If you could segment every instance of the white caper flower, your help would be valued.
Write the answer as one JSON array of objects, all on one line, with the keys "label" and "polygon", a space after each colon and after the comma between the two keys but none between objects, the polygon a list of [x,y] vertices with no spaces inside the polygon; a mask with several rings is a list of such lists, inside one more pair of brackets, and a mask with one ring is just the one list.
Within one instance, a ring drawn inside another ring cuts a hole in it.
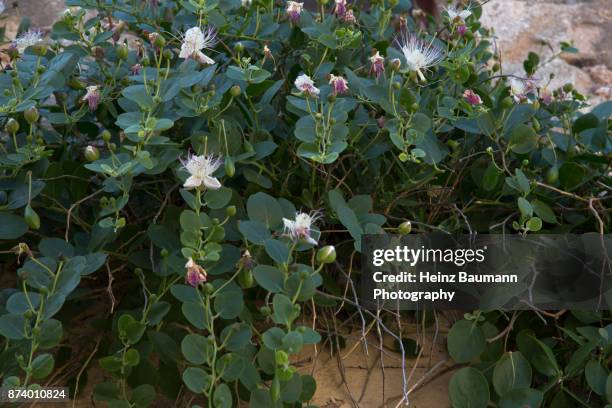
[{"label": "white caper flower", "polygon": [[287,5],[286,10],[288,16],[291,21],[291,22],[296,23],[298,22],[302,11],[304,3],[303,2],[287,1]]},{"label": "white caper flower", "polygon": [[300,91],[308,95],[316,97],[319,95],[320,91],[314,84],[313,80],[306,74],[302,74],[296,78],[295,83],[296,88]]},{"label": "white caper flower", "polygon": [[87,91],[84,97],[83,95],[82,101],[87,102],[90,110],[94,112],[97,108],[101,97],[98,85],[92,85],[87,87]]},{"label": "white caper flower", "polygon": [[33,46],[41,42],[43,37],[42,32],[34,29],[30,29],[22,34],[14,40],[13,45],[18,49],[19,53],[23,53],[28,47]]},{"label": "white caper flower", "polygon": [[179,57],[185,59],[192,58],[201,63],[212,65],[216,62],[201,51],[204,49],[211,49],[216,43],[216,30],[212,27],[208,27],[204,32],[198,27],[191,27],[185,34],[179,55]]},{"label": "white caper flower", "polygon": [[445,11],[448,16],[450,21],[452,22],[456,21],[459,22],[463,22],[472,15],[472,13],[469,8],[463,10],[459,10],[455,7],[452,5],[445,9]]},{"label": "white caper flower", "polygon": [[302,239],[311,244],[316,245],[317,241],[311,236],[311,229],[314,223],[322,216],[318,211],[312,211],[311,213],[297,212],[294,221],[283,217],[284,233],[290,237],[295,242],[296,242]]},{"label": "white caper flower", "polygon": [[186,161],[181,161],[184,168],[188,171],[190,175],[184,183],[184,187],[188,189],[195,188],[199,188],[202,186],[214,190],[221,188],[221,184],[218,179],[211,175],[221,166],[222,162],[221,158],[210,155],[202,155],[200,156],[189,154]]},{"label": "white caper flower", "polygon": [[528,101],[528,95],[534,92],[537,88],[537,82],[533,79],[525,79],[511,78],[509,82],[510,82],[510,92],[512,96],[516,103]]},{"label": "white caper flower", "polygon": [[422,72],[424,70],[439,63],[444,57],[444,52],[438,45],[434,44],[433,40],[430,42],[425,41],[406,31],[395,40],[404,56],[407,65],[409,70],[417,73],[422,82],[426,80]]}]

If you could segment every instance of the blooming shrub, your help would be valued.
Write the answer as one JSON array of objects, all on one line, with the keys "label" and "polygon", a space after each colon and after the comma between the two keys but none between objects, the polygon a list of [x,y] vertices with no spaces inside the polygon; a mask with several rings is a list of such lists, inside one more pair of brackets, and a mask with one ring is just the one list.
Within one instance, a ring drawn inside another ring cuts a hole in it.
[{"label": "blooming shrub", "polygon": [[[0,198],[0,235],[5,287],[1,293],[0,334],[3,338],[0,371],[5,386],[45,385],[53,378],[79,395],[86,380],[80,369],[97,363],[105,370],[105,380],[95,385],[93,399],[113,407],[144,407],[159,399],[188,394],[185,400],[216,407],[234,407],[244,400],[254,407],[308,404],[316,389],[315,380],[291,364],[303,347],[339,337],[321,316],[343,305],[348,320],[357,307],[350,294],[359,280],[360,241],[365,234],[430,232],[469,233],[607,232],[608,213],[611,101],[582,113],[586,100],[569,84],[558,90],[547,89],[548,79],[538,77],[539,58],[532,53],[525,62],[525,77],[510,77],[501,72],[488,30],[479,25],[480,7],[449,8],[439,20],[411,17],[409,1],[372,1],[371,8],[341,1],[319,3],[314,11],[300,3],[257,0],[116,1],[68,0],[69,8],[48,34],[25,28],[5,51],[8,59],[0,76],[1,165]],[[449,394],[455,407],[516,406],[600,406],[609,400],[609,314],[517,312],[511,318],[502,312],[475,312],[456,322],[448,336],[449,353],[457,363],[476,363],[455,373]],[[75,351],[82,332],[96,347],[82,356]],[[51,378],[71,361],[79,368]],[[378,319],[380,315],[361,313],[362,319]]]}]

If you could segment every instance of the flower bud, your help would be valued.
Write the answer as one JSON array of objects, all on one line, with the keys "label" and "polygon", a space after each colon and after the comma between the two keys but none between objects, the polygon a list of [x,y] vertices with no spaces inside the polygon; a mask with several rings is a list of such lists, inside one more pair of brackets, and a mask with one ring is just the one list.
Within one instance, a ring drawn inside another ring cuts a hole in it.
[{"label": "flower bud", "polygon": [[242,53],[244,50],[244,46],[241,42],[237,42],[234,46],[235,51],[238,53]]},{"label": "flower bud", "polygon": [[231,87],[230,92],[231,96],[235,98],[241,95],[241,90],[240,86],[236,85],[235,85]]},{"label": "flower bud", "polygon": [[502,100],[502,107],[506,109],[507,109],[511,108],[514,104],[513,100],[510,96],[506,97]]},{"label": "flower bud", "polygon": [[229,217],[233,217],[236,213],[237,211],[236,206],[232,205],[233,206],[228,206],[226,209],[226,215]]},{"label": "flower bud", "polygon": [[412,226],[410,221],[406,221],[402,223],[401,223],[398,228],[398,232],[403,235],[411,234],[410,233],[412,229]]},{"label": "flower bud", "polygon": [[391,69],[395,72],[399,71],[401,67],[401,60],[397,58],[395,58],[391,60]]},{"label": "flower bud", "polygon": [[111,134],[108,130],[104,130],[101,135],[103,140],[103,141],[108,143],[111,139]]},{"label": "flower bud", "polygon": [[84,156],[87,161],[92,162],[98,160],[100,156],[99,150],[94,146],[89,145],[85,148],[84,152]]},{"label": "flower bud", "polygon": [[317,251],[316,258],[319,263],[323,263],[326,264],[334,262],[336,259],[336,252],[335,247],[331,245],[327,245]]},{"label": "flower bud", "polygon": [[169,256],[169,251],[167,249],[163,248],[160,253],[161,256],[164,257],[164,258]]},{"label": "flower bud", "polygon": [[117,47],[117,57],[122,60],[123,60],[127,59],[129,52],[128,46],[126,44],[122,44]]},{"label": "flower bud", "polygon": [[25,118],[28,123],[32,124],[37,122],[40,116],[38,111],[37,108],[33,106],[24,111],[24,116]]},{"label": "flower bud", "polygon": [[14,134],[15,133],[19,130],[19,123],[14,118],[10,118],[7,122],[5,126],[5,131],[8,133]]},{"label": "flower bud", "polygon": [[172,59],[174,55],[171,50],[167,49],[163,51],[163,58],[167,60],[171,60]]},{"label": "flower bud", "polygon": [[408,156],[407,153],[403,152],[401,153],[400,153],[398,157],[401,162],[406,162],[408,160]]},{"label": "flower bud", "polygon": [[25,209],[24,214],[24,218],[26,223],[30,228],[34,230],[38,230],[40,227],[40,219],[38,215],[33,209],[30,204],[28,204]]},{"label": "flower bud", "polygon": [[164,47],[166,42],[163,36],[158,33],[153,33],[149,34],[149,39],[152,44],[159,49],[163,48]]},{"label": "flower bud", "polygon": [[271,310],[270,307],[266,306],[263,306],[259,308],[260,313],[264,316],[269,316],[271,314]]}]

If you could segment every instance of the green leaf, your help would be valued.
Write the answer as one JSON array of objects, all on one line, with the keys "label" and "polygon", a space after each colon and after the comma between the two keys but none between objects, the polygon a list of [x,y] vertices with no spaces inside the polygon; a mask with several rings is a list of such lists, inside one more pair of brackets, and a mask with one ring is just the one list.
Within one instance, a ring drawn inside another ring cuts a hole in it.
[{"label": "green leaf", "polygon": [[148,338],[154,349],[158,354],[163,363],[170,365],[176,365],[179,355],[179,348],[175,340],[167,334],[163,332],[159,331],[149,330],[147,334]]},{"label": "green leaf", "polygon": [[244,307],[243,293],[240,287],[235,284],[230,284],[223,289],[215,296],[214,303],[214,310],[224,319],[232,319],[238,316]]},{"label": "green leaf", "polygon": [[213,397],[213,401],[215,408],[231,408],[232,406],[233,400],[231,392],[229,388],[226,384],[222,383],[214,389]]},{"label": "green leaf", "polygon": [[134,367],[138,365],[140,361],[140,356],[139,351],[133,348],[129,348],[125,353],[124,357],[125,363],[127,366]]},{"label": "green leaf", "polygon": [[531,217],[533,214],[533,209],[530,203],[524,198],[519,196],[518,201],[518,206],[522,216],[527,217]]},{"label": "green leaf", "polygon": [[284,284],[284,274],[277,268],[271,266],[265,265],[257,265],[253,270],[253,275],[258,284],[270,292],[275,293],[281,292],[283,288]]},{"label": "green leaf", "polygon": [[451,379],[449,386],[449,395],[454,408],[486,408],[489,401],[489,387],[487,381],[481,372],[474,368],[466,367],[456,372]]},{"label": "green leaf", "polygon": [[484,334],[479,325],[475,321],[461,320],[454,324],[448,334],[447,342],[449,353],[454,360],[458,363],[466,363],[478,357],[486,348],[486,342]]},{"label": "green leaf", "polygon": [[508,352],[503,355],[496,364],[493,373],[492,383],[498,395],[503,396],[511,390],[519,388],[525,388],[531,386],[532,375],[531,366],[525,357],[518,351],[516,352]]},{"label": "green leaf", "polygon": [[599,119],[594,113],[588,113],[581,116],[573,123],[572,127],[572,131],[574,134],[578,134],[585,130],[595,128],[599,125]]},{"label": "green leaf", "polygon": [[531,190],[530,183],[526,176],[525,175],[522,170],[516,168],[515,172],[515,176],[517,184],[518,184],[519,190],[525,194],[528,194]]},{"label": "green leaf", "polygon": [[238,351],[242,350],[250,343],[252,335],[251,327],[247,324],[243,323],[235,323],[231,325],[226,327],[225,327],[221,334],[221,339],[225,346],[229,351]]},{"label": "green leaf", "polygon": [[291,331],[284,336],[282,342],[282,349],[284,350],[289,354],[295,354],[299,352],[302,348],[304,343],[302,335],[296,331]]},{"label": "green leaf", "polygon": [[57,320],[53,319],[48,319],[43,321],[40,327],[39,345],[41,349],[47,349],[55,347],[60,342],[63,335],[63,330],[61,322]]},{"label": "green leaf", "polygon": [[39,355],[32,361],[32,378],[37,379],[42,379],[50,375],[53,370],[54,366],[54,361],[53,356],[47,353]]},{"label": "green leaf", "polygon": [[43,238],[39,243],[39,251],[45,256],[53,258],[60,258],[64,257],[69,258],[74,256],[74,247],[69,243],[63,239],[57,238]]},{"label": "green leaf", "polygon": [[599,361],[595,360],[589,360],[585,368],[585,376],[588,384],[595,393],[601,396],[604,396],[606,392],[606,383],[608,378],[608,374],[607,370],[603,367]]},{"label": "green leaf", "polygon": [[264,246],[267,253],[274,261],[280,264],[285,264],[289,262],[290,257],[290,253],[289,248],[285,243],[278,240],[272,239],[268,239],[264,242]]},{"label": "green leaf", "polygon": [[483,189],[487,191],[493,191],[496,186],[499,180],[501,174],[497,168],[493,163],[490,163],[485,172],[483,177],[482,184]]},{"label": "green leaf", "polygon": [[247,212],[251,221],[258,221],[263,224],[268,228],[274,228],[280,224],[282,219],[282,209],[277,200],[267,194],[262,192],[259,192],[250,196],[247,201]]},{"label": "green leaf", "polygon": [[189,389],[193,392],[197,394],[202,394],[209,389],[211,381],[210,375],[205,372],[202,368],[196,367],[188,367],[183,373],[182,377],[184,382]]},{"label": "green leaf", "polygon": [[538,137],[536,133],[533,128],[527,125],[523,124],[519,124],[511,131],[509,143],[511,150],[515,153],[520,154],[524,154],[528,153],[537,148],[538,142]]},{"label": "green leaf", "polygon": [[9,213],[0,212],[0,240],[11,240],[16,239],[23,235],[28,229],[28,227],[23,218]]},{"label": "green leaf", "polygon": [[0,335],[6,338],[13,340],[20,340],[24,338],[24,331],[25,319],[23,314],[7,314],[0,316]]},{"label": "green leaf", "polygon": [[555,215],[553,211],[549,205],[537,199],[530,202],[536,215],[544,221],[553,224],[557,224],[558,222]]},{"label": "green leaf", "polygon": [[133,85],[123,89],[122,94],[123,96],[132,101],[137,103],[141,108],[151,108],[155,105],[152,97],[148,93],[144,85]]},{"label": "green leaf", "polygon": [[312,376],[308,375],[301,375],[302,388],[299,400],[303,402],[307,402],[312,399],[316,391],[316,381]]},{"label": "green leaf", "polygon": [[183,339],[181,343],[181,350],[184,356],[189,362],[193,364],[200,365],[204,364],[207,360],[208,348],[208,342],[206,338],[200,335],[196,334],[187,334]]},{"label": "green leaf", "polygon": [[500,400],[499,407],[502,408],[525,408],[523,407],[537,408],[541,405],[543,398],[543,394],[541,391],[529,388],[524,388],[520,389],[515,389],[509,392]]},{"label": "green leaf", "polygon": [[190,302],[184,302],[181,307],[183,314],[192,325],[199,329],[204,329],[207,327],[206,322],[206,314],[203,307],[200,303]]},{"label": "green leaf", "polygon": [[299,315],[299,305],[293,305],[290,299],[286,296],[282,294],[276,294],[273,299],[273,314],[275,322],[279,324],[290,325]]},{"label": "green leaf", "polygon": [[216,190],[208,190],[204,195],[204,199],[207,207],[214,210],[223,208],[229,203],[232,197],[232,190],[229,188],[223,186]]},{"label": "green leaf", "polygon": [[136,406],[136,408],[142,408],[150,406],[154,402],[156,398],[156,394],[155,389],[152,385],[148,384],[141,384],[132,390],[132,396],[131,400]]},{"label": "green leaf", "polygon": [[537,371],[549,377],[558,375],[560,370],[555,357],[550,347],[532,335],[532,333],[528,331],[521,331],[517,337],[517,344],[519,349],[531,363]]},{"label": "green leaf", "polygon": [[277,327],[272,327],[265,332],[262,336],[262,340],[264,344],[268,349],[272,350],[276,350],[282,346],[282,341],[285,335],[285,333],[281,328]]},{"label": "green leaf", "polygon": [[256,221],[250,221],[239,221],[238,225],[238,229],[247,240],[254,244],[263,245],[265,241],[271,237],[271,235],[268,229],[265,225],[260,222]]},{"label": "green leaf", "polygon": [[527,221],[526,226],[529,231],[536,232],[540,231],[542,227],[542,221],[540,218],[536,217],[532,217]]}]

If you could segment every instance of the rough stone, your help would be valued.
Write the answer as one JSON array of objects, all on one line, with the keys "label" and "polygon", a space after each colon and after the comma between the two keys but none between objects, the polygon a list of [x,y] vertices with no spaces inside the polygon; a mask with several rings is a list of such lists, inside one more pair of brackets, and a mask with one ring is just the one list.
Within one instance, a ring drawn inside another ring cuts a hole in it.
[{"label": "rough stone", "polygon": [[[578,90],[592,97],[593,104],[610,98],[612,55],[612,46],[607,37],[612,28],[612,10],[609,0],[575,0],[557,1],[535,0],[492,0],[484,5],[482,23],[494,30],[498,49],[502,57],[502,67],[507,74],[525,75],[522,63],[531,50],[541,55],[542,68],[536,73],[536,77],[546,83],[552,73],[554,77],[550,82],[550,87],[554,89],[568,82],[573,83]],[[576,54],[560,52],[560,42],[571,43],[580,51]]]}]

